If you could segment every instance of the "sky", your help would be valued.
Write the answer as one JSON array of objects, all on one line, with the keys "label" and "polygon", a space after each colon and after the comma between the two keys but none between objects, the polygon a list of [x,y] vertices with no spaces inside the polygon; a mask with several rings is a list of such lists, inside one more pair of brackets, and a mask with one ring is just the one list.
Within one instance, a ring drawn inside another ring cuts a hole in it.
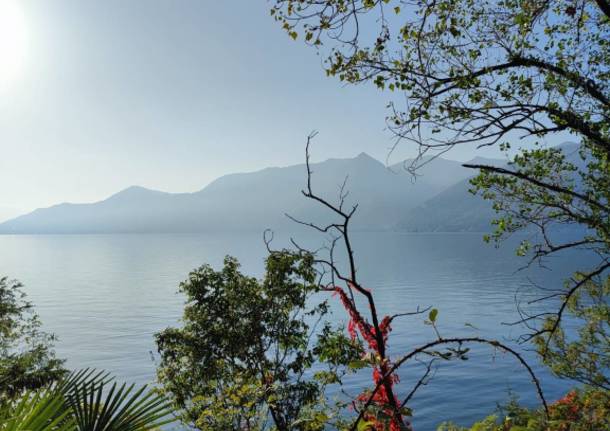
[{"label": "sky", "polygon": [[[132,185],[172,192],[194,192],[223,174],[303,163],[305,138],[311,130],[320,131],[312,149],[314,161],[334,157],[352,157],[363,151],[384,162],[394,139],[385,128],[387,96],[370,85],[346,86],[325,75],[317,50],[289,38],[269,14],[270,3],[265,0],[53,0],[0,0],[0,56],[0,87],[0,221],[35,209],[63,202],[94,202]],[[464,161],[474,156],[473,150],[455,149],[448,157]]]}]

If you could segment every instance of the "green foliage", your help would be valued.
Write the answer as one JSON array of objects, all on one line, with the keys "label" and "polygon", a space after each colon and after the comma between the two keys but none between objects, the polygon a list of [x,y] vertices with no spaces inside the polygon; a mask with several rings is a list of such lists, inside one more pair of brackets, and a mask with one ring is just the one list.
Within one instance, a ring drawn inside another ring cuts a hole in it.
[{"label": "green foliage", "polygon": [[26,390],[17,399],[0,404],[0,431],[71,431],[75,429],[75,424],[71,416],[71,411],[66,408],[65,400],[62,394],[53,390],[41,389],[37,391]]},{"label": "green foliage", "polygon": [[274,0],[271,13],[293,39],[302,33],[306,42],[317,47],[327,47],[325,67],[328,75],[350,84],[370,83],[381,90],[400,91],[406,103],[401,107],[392,102],[388,122],[400,138],[420,144],[423,151],[434,151],[461,144],[493,145],[501,142],[502,138],[546,136],[565,131],[575,133],[607,151],[610,147],[608,118],[610,105],[607,83],[610,79],[610,14],[594,0],[555,0],[551,1],[445,0],[429,2],[406,2],[402,0]]},{"label": "green foliage", "polygon": [[68,403],[78,431],[145,431],[154,430],[166,424],[173,422],[171,404],[162,395],[147,389],[145,385],[134,391],[135,385],[128,386],[124,383],[119,386],[115,382],[110,386],[106,383],[87,382],[83,385],[76,385],[68,394]]},{"label": "green foliage", "polygon": [[0,431],[95,431],[100,430],[111,431],[143,431],[154,430],[173,421],[171,404],[161,395],[154,391],[147,390],[146,385],[134,391],[135,385],[130,386],[113,384],[107,373],[90,370],[83,370],[71,374],[62,380],[37,390],[24,390],[18,397],[0,402]]},{"label": "green foliage", "polygon": [[[579,164],[568,162],[561,150],[538,148],[526,151],[514,158],[508,168],[519,175],[511,175],[485,170],[472,180],[472,191],[493,202],[498,218],[494,220],[495,232],[488,238],[498,243],[518,231],[537,229],[539,234],[521,242],[516,252],[534,260],[541,259],[563,250],[573,248],[584,248],[595,253],[589,262],[594,268],[583,268],[566,281],[563,291],[559,290],[552,298],[561,300],[564,305],[556,312],[548,314],[533,332],[535,345],[543,360],[556,375],[580,381],[587,384],[610,389],[610,307],[607,300],[610,290],[610,278],[606,271],[610,257],[610,166],[607,153],[593,147],[581,149]],[[579,237],[563,240],[556,233],[564,226],[580,226]],[[576,331],[566,331],[564,315],[570,315],[572,323],[577,326]]]},{"label": "green foliage", "polygon": [[541,409],[532,410],[522,407],[515,401],[502,408],[500,414],[492,415],[474,424],[470,427],[461,427],[451,423],[443,423],[437,431],[598,431],[610,429],[610,394],[606,391],[589,389],[584,391],[573,391],[550,406],[548,419]]},{"label": "green foliage", "polygon": [[[610,196],[610,166],[607,154],[592,147],[586,146],[581,149],[579,166],[566,160],[565,154],[559,148],[535,148],[531,150],[524,150],[512,160],[508,167],[512,174],[502,171],[484,170],[475,178],[471,182],[474,187],[471,191],[493,202],[494,208],[500,217],[493,222],[496,229],[491,239],[501,241],[511,234],[524,229],[538,226],[549,234],[553,228],[577,224],[588,231],[582,239],[585,243],[592,246],[597,250],[607,250],[610,239],[610,223],[608,203]],[[549,252],[549,243],[538,244],[533,250],[537,253]],[[524,242],[521,246],[522,254],[526,254],[533,246]]]},{"label": "green foliage", "polygon": [[[325,406],[324,386],[340,379],[339,368],[352,354],[351,344],[346,344],[339,334],[326,325],[318,337],[314,335],[316,325],[328,311],[325,303],[316,303],[314,296],[319,289],[313,265],[313,258],[310,254],[277,251],[267,257],[265,277],[261,280],[241,274],[236,258],[227,257],[220,272],[206,264],[192,272],[180,286],[187,299],[181,328],[168,328],[155,336],[161,357],[158,374],[164,393],[168,394],[182,411],[182,420],[202,430],[263,429],[269,421],[279,430],[297,429],[306,430],[324,429],[322,424],[329,421],[331,414]],[[312,379],[305,376],[314,362],[323,360],[329,364],[329,371],[317,373]]]},{"label": "green foliage", "polygon": [[33,310],[33,305],[26,300],[25,294],[21,291],[22,285],[15,281],[11,281],[4,277],[0,281],[0,401],[17,396],[23,389],[38,389],[64,376],[66,372],[63,368],[63,361],[56,358],[53,349],[54,336],[41,331],[41,323],[37,315]]},{"label": "green foliage", "polygon": [[361,358],[364,352],[364,348],[360,339],[353,339],[347,336],[343,331],[339,331],[331,327],[330,323],[326,323],[318,335],[318,342],[314,349],[314,354],[316,354],[319,361],[331,365],[334,371],[332,373],[336,378],[335,371],[346,364],[350,365]]},{"label": "green foliage", "polygon": [[[572,335],[559,324],[549,341],[541,335],[535,339],[535,344],[544,362],[556,375],[610,390],[610,306],[607,299],[610,295],[610,276],[603,281],[589,281],[567,302],[567,312],[580,323],[576,334]],[[543,328],[548,329],[553,327],[556,322],[556,317],[547,319],[544,323]]]}]

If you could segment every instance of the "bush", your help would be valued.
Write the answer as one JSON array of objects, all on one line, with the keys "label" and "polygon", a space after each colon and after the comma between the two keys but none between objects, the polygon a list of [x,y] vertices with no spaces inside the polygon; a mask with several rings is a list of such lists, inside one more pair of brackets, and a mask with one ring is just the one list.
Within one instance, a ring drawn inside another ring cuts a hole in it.
[{"label": "bush", "polygon": [[490,416],[468,428],[461,427],[451,423],[443,423],[437,431],[599,431],[610,430],[610,395],[607,391],[596,389],[587,389],[585,390],[572,390],[562,398],[549,406],[549,417],[547,418],[542,408],[533,410],[522,407],[515,401],[502,408],[500,414]]},{"label": "bush", "polygon": [[32,304],[26,300],[26,296],[21,290],[22,286],[19,282],[10,280],[5,277],[0,277],[0,400],[14,397],[26,389],[35,390],[59,379],[67,373],[63,367],[64,361],[56,358],[52,347],[56,337],[41,330],[41,322],[34,310]]}]

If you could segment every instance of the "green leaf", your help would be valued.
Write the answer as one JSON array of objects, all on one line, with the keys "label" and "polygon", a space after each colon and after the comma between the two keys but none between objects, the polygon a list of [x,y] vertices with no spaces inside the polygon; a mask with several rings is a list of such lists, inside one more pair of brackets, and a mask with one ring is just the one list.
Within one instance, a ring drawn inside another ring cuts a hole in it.
[{"label": "green leaf", "polygon": [[362,360],[355,360],[350,362],[349,361],[348,367],[355,370],[364,368],[368,366],[369,366],[369,362]]},{"label": "green leaf", "polygon": [[360,420],[358,423],[357,430],[360,431],[368,431],[372,430],[375,423],[371,421],[366,421]]},{"label": "green leaf", "polygon": [[400,413],[404,416],[410,417],[414,414],[413,413],[412,409],[406,406],[405,406],[400,409]]},{"label": "green leaf", "polygon": [[431,310],[428,317],[430,321],[434,323],[435,322],[438,315],[438,310],[435,308]]}]

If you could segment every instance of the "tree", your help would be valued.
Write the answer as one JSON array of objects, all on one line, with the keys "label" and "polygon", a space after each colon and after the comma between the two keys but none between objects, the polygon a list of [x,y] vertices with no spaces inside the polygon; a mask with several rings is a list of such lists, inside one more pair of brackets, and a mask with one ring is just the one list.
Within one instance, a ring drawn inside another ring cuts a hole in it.
[{"label": "tree", "polygon": [[[312,180],[313,173],[309,161],[309,149],[314,132],[308,138],[306,148],[307,187],[301,192],[305,197],[318,203],[335,216],[335,220],[325,225],[292,219],[319,232],[329,236],[329,245],[317,251],[314,262],[320,267],[319,272],[325,281],[321,290],[337,295],[349,317],[348,329],[352,342],[363,345],[358,360],[353,363],[353,368],[371,368],[373,387],[366,389],[351,402],[357,416],[347,429],[351,430],[386,431],[411,431],[411,425],[408,419],[411,415],[409,403],[417,391],[428,382],[435,360],[468,360],[469,344],[486,345],[510,355],[518,361],[529,374],[543,407],[544,417],[548,417],[549,409],[538,378],[521,354],[498,340],[479,337],[447,337],[442,335],[437,326],[438,310],[428,308],[382,316],[376,306],[374,292],[362,285],[358,280],[357,267],[350,237],[350,222],[358,207],[345,208],[346,180],[340,188],[338,203],[332,203],[315,193]],[[429,311],[428,318],[425,323],[432,327],[434,336],[430,341],[420,346],[412,346],[398,358],[389,358],[388,351],[389,336],[396,318],[421,315]],[[398,382],[398,369],[414,359],[426,364],[424,374],[416,381],[412,382],[412,388],[404,398],[400,398],[395,389]],[[347,261],[347,271],[342,271],[338,262],[338,246],[342,246],[344,257]],[[293,244],[302,254],[308,252],[293,240]]]},{"label": "tree", "polygon": [[[517,253],[529,256],[531,262],[541,262],[552,255],[575,249],[588,253],[590,266],[577,272],[559,288],[545,291],[542,297],[532,302],[536,305],[543,301],[559,301],[559,306],[532,311],[522,306],[520,323],[525,323],[530,330],[521,337],[521,341],[533,340],[540,355],[555,374],[610,391],[610,305],[608,301],[610,293],[610,193],[610,165],[607,152],[585,146],[580,153],[580,163],[568,162],[562,150],[555,148],[523,151],[508,167],[489,169],[481,165],[481,174],[472,180],[473,191],[492,201],[499,217],[494,221],[495,231],[487,240],[501,241],[512,234],[534,227],[539,235],[521,242]],[[579,227],[579,235],[562,235],[560,229],[566,225]],[[565,329],[566,314],[577,324],[576,333]]]},{"label": "tree", "polygon": [[[187,299],[181,328],[168,328],[155,336],[161,359],[158,369],[158,377],[164,390],[182,411],[182,420],[202,430],[254,430],[267,429],[269,420],[277,430],[321,430],[331,420],[324,396],[324,387],[330,383],[338,383],[340,376],[339,367],[357,357],[360,349],[338,331],[334,331],[327,325],[317,327],[327,310],[326,302],[317,303],[314,296],[319,290],[311,254],[285,251],[271,251],[266,260],[266,271],[263,280],[241,274],[236,258],[226,257],[222,270],[216,271],[207,264],[192,272],[180,286]],[[317,371],[312,378],[311,367],[315,361],[329,363],[328,371]]]},{"label": "tree", "polygon": [[607,83],[610,77],[610,3],[604,0],[429,0],[275,0],[271,13],[295,39],[301,31],[306,42],[319,47],[331,45],[325,63],[327,73],[351,84],[370,81],[380,88],[400,93],[407,102],[401,107],[392,102],[389,124],[399,138],[415,142],[423,152],[434,150],[443,151],[456,145],[469,144],[484,146],[524,137],[540,138],[563,132],[572,133],[607,153],[610,149],[609,125],[610,99]]},{"label": "tree", "polygon": [[[610,2],[600,0],[275,0],[271,13],[294,40],[301,35],[307,43],[325,51],[325,72],[351,85],[369,82],[390,93],[388,125],[396,137],[396,144],[407,141],[416,144],[420,155],[436,156],[458,145],[497,146],[507,151],[516,141],[524,144],[508,167],[466,165],[480,171],[472,190],[493,201],[498,214],[494,239],[499,241],[518,231],[536,229],[539,237],[521,245],[518,253],[533,252],[532,262],[569,249],[585,248],[594,253],[591,267],[577,272],[562,289],[543,293],[537,302],[550,301],[550,308],[540,313],[524,314],[518,323],[530,327],[521,341],[534,341],[544,361],[559,375],[608,388],[609,329],[608,296],[610,193]],[[582,163],[578,166],[566,162],[561,152],[544,144],[547,139],[561,139],[570,134],[580,143]],[[552,234],[556,225],[579,225],[584,233],[577,240],[562,241]],[[570,334],[564,327],[566,313],[580,323],[576,334]],[[414,171],[423,159],[419,158],[408,168]]]},{"label": "tree", "polygon": [[63,366],[64,361],[56,358],[53,349],[54,336],[41,330],[41,323],[37,315],[33,310],[33,305],[26,300],[26,295],[21,291],[22,285],[3,276],[0,280],[0,401],[7,398],[12,398],[25,389],[38,389],[64,376],[66,372]]}]

